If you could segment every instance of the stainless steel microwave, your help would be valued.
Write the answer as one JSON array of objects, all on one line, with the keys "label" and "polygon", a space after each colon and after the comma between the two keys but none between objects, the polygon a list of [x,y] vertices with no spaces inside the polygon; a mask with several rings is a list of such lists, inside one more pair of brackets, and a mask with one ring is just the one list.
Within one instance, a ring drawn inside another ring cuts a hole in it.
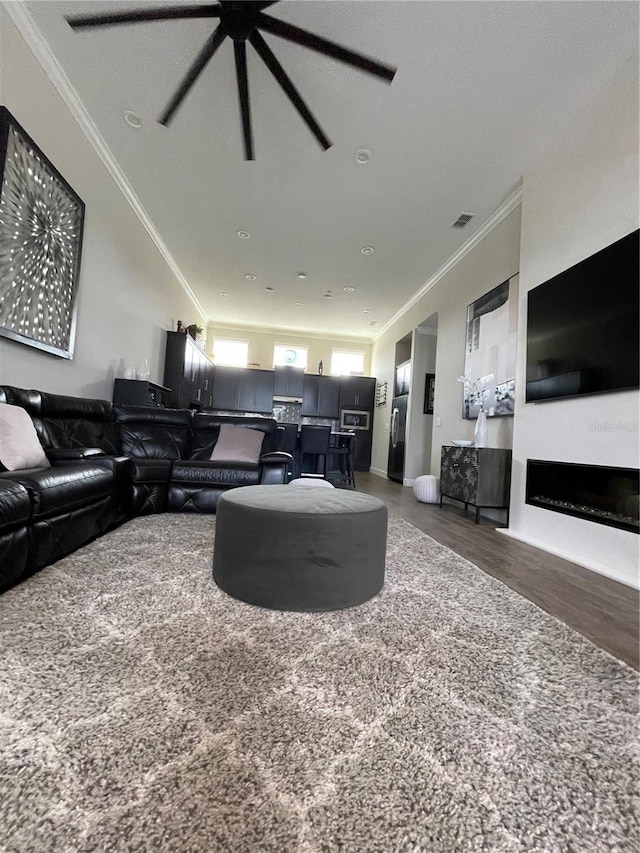
[{"label": "stainless steel microwave", "polygon": [[361,430],[370,430],[370,413],[366,411],[356,410],[351,410],[343,409],[341,411],[340,422],[340,429]]}]

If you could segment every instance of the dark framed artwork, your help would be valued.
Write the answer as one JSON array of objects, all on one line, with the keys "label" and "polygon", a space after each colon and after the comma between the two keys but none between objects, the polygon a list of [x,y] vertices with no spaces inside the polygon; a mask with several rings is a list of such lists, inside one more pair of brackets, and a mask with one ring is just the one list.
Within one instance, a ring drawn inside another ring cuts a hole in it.
[{"label": "dark framed artwork", "polygon": [[84,203],[8,110],[0,106],[0,335],[58,356],[71,359],[73,354],[76,324],[76,306],[84,220]]},{"label": "dark framed artwork", "polygon": [[463,418],[476,419],[481,408],[485,411],[488,417],[514,416],[518,299],[518,277],[516,275],[490,290],[467,307],[465,363],[463,402]]},{"label": "dark framed artwork", "polygon": [[435,373],[427,373],[425,383],[424,412],[426,414],[434,414],[435,384]]}]

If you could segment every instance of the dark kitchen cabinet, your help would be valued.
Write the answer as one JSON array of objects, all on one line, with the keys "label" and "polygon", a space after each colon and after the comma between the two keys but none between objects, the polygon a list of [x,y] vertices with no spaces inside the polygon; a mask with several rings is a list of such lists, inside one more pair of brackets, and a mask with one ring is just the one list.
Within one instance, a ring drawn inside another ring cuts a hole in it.
[{"label": "dark kitchen cabinet", "polygon": [[240,384],[238,402],[238,408],[242,411],[257,413],[272,413],[273,409],[274,377],[274,371],[254,369],[243,370]]},{"label": "dark kitchen cabinet", "polygon": [[372,430],[357,430],[355,434],[354,461],[354,467],[356,471],[369,471],[371,465],[372,443]]},{"label": "dark kitchen cabinet", "polygon": [[339,405],[340,409],[360,409],[373,410],[375,398],[375,387],[376,381],[374,377],[344,376],[340,380],[340,388]]},{"label": "dark kitchen cabinet", "polygon": [[442,496],[464,502],[466,510],[468,503],[476,508],[476,523],[479,523],[479,508],[486,507],[509,509],[512,451],[508,449],[443,446],[441,452],[440,506],[442,506]]},{"label": "dark kitchen cabinet", "polygon": [[276,366],[274,369],[274,397],[302,397],[303,393],[304,369],[287,366]]},{"label": "dark kitchen cabinet", "polygon": [[215,369],[214,378],[212,408],[221,410],[238,411],[238,406],[239,391],[242,368],[217,365]]},{"label": "dark kitchen cabinet", "polygon": [[167,396],[166,405],[173,408],[190,408],[198,410],[211,408],[213,387],[213,363],[190,335],[179,332],[167,332],[167,340],[165,356],[164,385],[170,390]]},{"label": "dark kitchen cabinet", "polygon": [[335,419],[339,419],[340,377],[324,376],[313,374],[305,374],[303,381],[303,392],[302,415],[313,416]]},{"label": "dark kitchen cabinet", "polygon": [[271,413],[273,406],[273,398],[274,376],[272,371],[240,368],[236,367],[219,366],[215,367],[215,379],[213,389],[213,408],[221,410],[245,412],[250,413]]}]

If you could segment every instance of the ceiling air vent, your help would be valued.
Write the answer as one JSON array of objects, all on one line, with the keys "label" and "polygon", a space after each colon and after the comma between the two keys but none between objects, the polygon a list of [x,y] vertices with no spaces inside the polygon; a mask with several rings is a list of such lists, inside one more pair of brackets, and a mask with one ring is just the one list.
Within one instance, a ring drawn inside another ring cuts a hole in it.
[{"label": "ceiling air vent", "polygon": [[467,225],[470,220],[475,216],[475,214],[462,212],[458,218],[452,225],[452,227],[462,228]]},{"label": "ceiling air vent", "polygon": [[375,326],[377,323],[377,321],[369,321],[368,325],[371,327]]}]

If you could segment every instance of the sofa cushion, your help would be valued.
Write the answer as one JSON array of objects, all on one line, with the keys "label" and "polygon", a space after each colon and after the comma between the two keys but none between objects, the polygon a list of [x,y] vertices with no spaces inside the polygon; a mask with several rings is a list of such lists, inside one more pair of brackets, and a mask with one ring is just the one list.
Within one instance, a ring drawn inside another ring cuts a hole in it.
[{"label": "sofa cushion", "polygon": [[260,457],[264,437],[264,433],[254,429],[233,425],[221,425],[219,435],[210,457],[212,462],[235,463],[248,463],[257,464]]},{"label": "sofa cushion", "polygon": [[151,458],[173,460],[184,458],[188,452],[191,436],[191,412],[187,410],[158,409],[140,406],[115,406],[115,414],[122,450],[125,455],[135,458]]},{"label": "sofa cushion", "polygon": [[0,478],[0,530],[19,524],[26,524],[29,520],[31,516],[31,504],[28,493],[24,487],[18,483]]},{"label": "sofa cushion", "polygon": [[30,416],[22,407],[0,402],[0,463],[5,471],[13,471],[21,469],[46,468],[50,465],[39,439]]},{"label": "sofa cushion", "polygon": [[118,455],[120,451],[113,415],[113,407],[111,403],[104,400],[66,396],[41,392],[39,411],[35,413],[31,411],[35,426],[44,448],[59,448],[64,449],[93,447],[102,449],[107,455]]},{"label": "sofa cushion", "polygon": [[261,481],[261,469],[259,464],[230,462],[195,461],[188,461],[174,462],[172,470],[171,483],[177,483],[197,485],[203,488],[217,487],[228,488],[237,486],[258,485]]},{"label": "sofa cushion", "polygon": [[1,475],[2,479],[18,482],[26,488],[31,500],[34,520],[72,510],[113,494],[115,483],[115,478],[112,472],[104,468],[86,463],[70,463],[66,466],[58,466],[45,469],[36,469],[28,471],[10,472]]},{"label": "sofa cushion", "polygon": [[193,437],[190,458],[196,460],[210,460],[215,445],[219,438],[221,426],[236,426],[261,431],[264,435],[262,447],[262,454],[277,449],[278,436],[277,423],[274,419],[255,416],[249,417],[235,416],[223,416],[205,413],[198,413],[193,416]]}]

